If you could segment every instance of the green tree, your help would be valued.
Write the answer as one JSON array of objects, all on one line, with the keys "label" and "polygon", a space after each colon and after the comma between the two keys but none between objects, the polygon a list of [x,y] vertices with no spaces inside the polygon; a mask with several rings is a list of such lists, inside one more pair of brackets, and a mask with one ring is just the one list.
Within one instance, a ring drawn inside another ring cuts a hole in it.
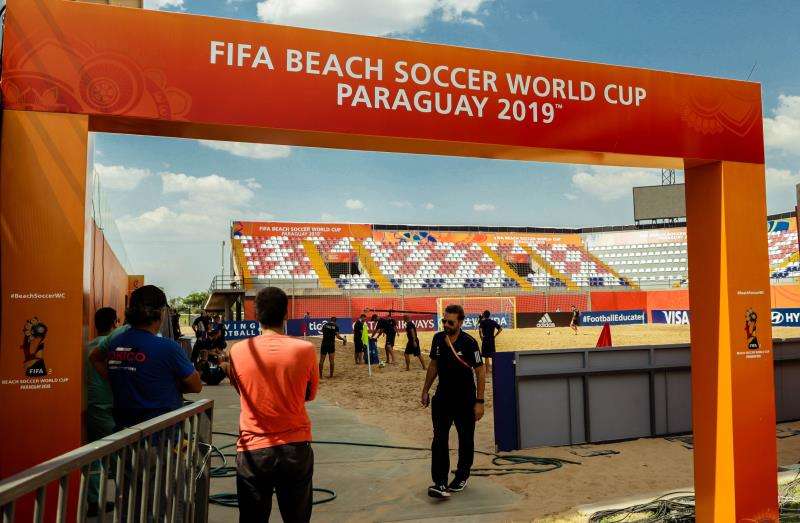
[{"label": "green tree", "polygon": [[169,306],[180,314],[185,314],[190,312],[189,308],[181,297],[176,297],[169,300]]},{"label": "green tree", "polygon": [[205,304],[209,296],[208,291],[196,291],[182,298],[178,298],[182,303],[184,310],[181,312],[194,313],[199,312]]}]

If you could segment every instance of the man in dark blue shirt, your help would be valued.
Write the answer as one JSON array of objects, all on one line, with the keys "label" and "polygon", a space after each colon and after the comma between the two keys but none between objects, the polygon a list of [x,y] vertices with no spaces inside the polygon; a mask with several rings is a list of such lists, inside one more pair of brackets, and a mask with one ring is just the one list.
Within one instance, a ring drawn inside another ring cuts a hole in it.
[{"label": "man in dark blue shirt", "polygon": [[[466,486],[473,461],[475,423],[483,417],[484,409],[485,370],[477,341],[461,329],[464,319],[464,310],[460,305],[452,304],[446,307],[443,321],[444,331],[435,334],[431,343],[430,360],[421,397],[422,407],[432,406],[433,435],[431,472],[433,484],[428,490],[428,495],[437,498],[449,498],[452,492],[461,492]],[[447,485],[449,470],[449,432],[454,423],[458,434],[458,461],[454,479]],[[434,380],[439,377],[436,393],[431,401],[429,392]]]},{"label": "man in dark blue shirt", "polygon": [[157,336],[161,325],[163,309],[167,306],[166,295],[157,287],[148,284],[132,292],[126,314],[126,322],[130,325],[130,329],[114,337],[108,345],[107,354],[108,375],[114,401],[113,414],[117,430],[137,424],[179,408],[182,404],[182,393],[199,393],[202,388],[200,377],[184,351],[175,341]]},{"label": "man in dark blue shirt", "polygon": [[366,321],[366,315],[362,313],[353,325],[354,354],[355,364],[360,364],[364,362],[364,353],[366,349],[363,342],[363,332],[366,327],[365,323]]},{"label": "man in dark blue shirt", "polygon": [[424,371],[427,367],[421,354],[421,349],[416,327],[409,315],[404,315],[405,328],[407,337],[407,343],[404,354],[406,369],[408,372],[410,369],[410,356],[416,356],[419,360]]},{"label": "man in dark blue shirt", "polygon": [[326,356],[329,358],[329,377],[332,378],[334,373],[335,341],[337,338],[346,344],[346,338],[340,335],[336,317],[331,317],[328,321],[324,323],[321,329],[322,339],[320,349],[319,372],[321,379],[323,376],[323,369]]},{"label": "man in dark blue shirt", "polygon": [[[374,339],[379,338],[381,334],[385,335],[385,344],[386,364],[395,364],[394,350],[393,352],[397,331],[396,329],[397,325],[396,320],[393,320],[391,310],[387,317],[378,319],[377,322],[377,334]],[[373,316],[374,320],[378,316]]]},{"label": "man in dark blue shirt", "polygon": [[482,355],[487,363],[487,372],[491,372],[491,360],[496,352],[495,339],[502,331],[502,327],[497,322],[491,318],[491,314],[489,310],[485,310],[482,315],[478,325],[479,329],[479,334],[482,344],[481,349]]}]

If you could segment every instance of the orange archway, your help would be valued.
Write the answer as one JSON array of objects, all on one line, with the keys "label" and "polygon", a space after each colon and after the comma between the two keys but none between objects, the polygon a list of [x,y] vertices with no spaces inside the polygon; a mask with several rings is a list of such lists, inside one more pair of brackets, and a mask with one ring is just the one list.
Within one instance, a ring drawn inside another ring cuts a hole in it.
[{"label": "orange archway", "polygon": [[[556,59],[57,0],[8,0],[2,76],[4,106],[0,171],[2,322],[0,358],[0,397],[7,420],[0,429],[0,478],[81,444],[82,345],[89,317],[86,302],[91,254],[85,203],[93,182],[86,169],[92,131],[114,132],[413,153],[685,169],[692,313],[693,403],[697,513],[700,520],[777,519],[776,450],[767,243],[763,222],[766,211],[760,87],[752,83]],[[32,315],[48,323],[48,376],[21,380],[20,330]]]}]

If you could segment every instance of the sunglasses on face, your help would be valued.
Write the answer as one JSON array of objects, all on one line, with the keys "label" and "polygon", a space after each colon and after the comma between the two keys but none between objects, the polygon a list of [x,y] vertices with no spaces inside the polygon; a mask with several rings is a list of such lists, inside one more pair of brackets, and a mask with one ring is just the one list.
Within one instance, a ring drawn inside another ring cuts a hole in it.
[{"label": "sunglasses on face", "polygon": [[452,320],[442,319],[442,323],[446,325],[453,326],[457,325],[456,324],[456,321]]}]

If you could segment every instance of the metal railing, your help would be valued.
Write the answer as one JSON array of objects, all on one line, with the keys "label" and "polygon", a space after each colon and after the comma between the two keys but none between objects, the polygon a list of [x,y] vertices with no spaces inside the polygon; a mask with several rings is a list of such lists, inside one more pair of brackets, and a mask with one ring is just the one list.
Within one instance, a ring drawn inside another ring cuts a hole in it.
[{"label": "metal railing", "polygon": [[258,280],[254,278],[243,278],[238,276],[224,275],[217,275],[213,277],[209,290],[209,291],[224,290],[245,290],[245,283],[252,284],[257,282]]},{"label": "metal railing", "polygon": [[[208,465],[210,456],[213,413],[213,400],[200,400],[71,451],[23,471],[0,482],[0,513],[3,523],[15,522],[15,509],[24,496],[33,493],[33,521],[40,522],[44,518],[48,486],[57,485],[58,493],[55,507],[47,507],[48,514],[55,510],[55,521],[63,522],[73,515],[80,523],[87,519],[89,485],[92,474],[99,474],[97,522],[103,523],[107,518],[115,522],[128,521],[207,522],[210,473]],[[80,475],[77,496],[70,496],[70,484],[76,473]],[[105,513],[107,501],[114,502],[113,512]],[[99,462],[98,471],[91,470],[94,462]],[[107,498],[113,488],[113,499]]]}]

